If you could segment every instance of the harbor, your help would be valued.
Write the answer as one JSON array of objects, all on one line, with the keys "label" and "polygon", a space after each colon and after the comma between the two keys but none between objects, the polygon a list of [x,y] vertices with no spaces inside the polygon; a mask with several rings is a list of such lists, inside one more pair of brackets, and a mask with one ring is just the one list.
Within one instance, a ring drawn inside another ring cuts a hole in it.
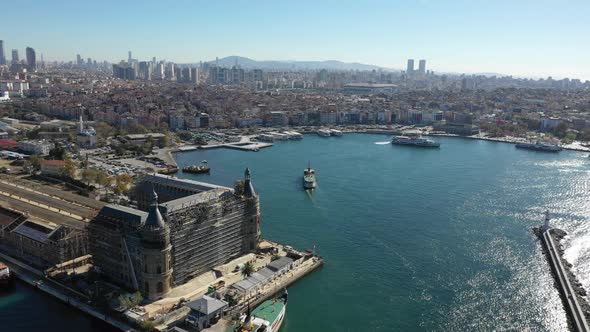
[{"label": "harbor", "polygon": [[[179,165],[194,165],[205,159],[214,167],[206,181],[224,186],[233,186],[246,166],[251,167],[263,210],[261,225],[263,238],[301,248],[302,253],[316,244],[316,255],[325,260],[325,265],[288,286],[290,296],[283,329],[293,331],[373,330],[380,328],[391,330],[411,330],[419,326],[429,330],[459,330],[468,323],[484,330],[494,329],[560,331],[568,328],[567,313],[545,258],[530,233],[531,211],[538,215],[539,206],[556,206],[561,217],[555,225],[571,234],[562,244],[574,267],[582,267],[576,274],[582,284],[587,283],[584,256],[571,254],[584,241],[587,231],[579,222],[585,218],[577,211],[589,197],[583,186],[588,165],[586,155],[565,151],[558,154],[524,153],[510,145],[437,137],[442,149],[429,151],[374,144],[381,139],[371,135],[345,135],[342,139],[329,139],[312,134],[297,143],[276,144],[262,156],[228,149],[197,150],[175,155]],[[219,290],[226,289],[245,278],[234,269],[243,261],[235,261],[226,266],[216,266],[223,275],[219,277],[213,273],[203,275],[160,300],[152,307],[155,319],[167,319],[182,329],[189,309],[164,310],[164,306],[174,307],[184,295],[191,302],[209,292],[209,286],[225,283]],[[251,308],[258,293],[258,301],[277,291],[281,293],[289,272],[275,279],[279,284],[270,283],[250,291]],[[310,195],[302,190],[302,172],[310,158],[318,176],[318,186]],[[255,261],[257,272],[267,266],[273,258],[269,255]],[[178,178],[201,179],[198,175],[179,173]],[[218,322],[232,322],[235,316],[233,311]],[[12,305],[2,308],[6,315],[15,315]],[[438,311],[444,314],[440,316],[423,316],[423,312]],[[482,164],[488,165],[492,172],[480,172]],[[554,179],[551,186],[542,186],[548,178]],[[211,331],[225,330],[217,323]],[[358,315],[375,319],[358,321]],[[516,312],[509,309],[515,306],[523,309]]]}]

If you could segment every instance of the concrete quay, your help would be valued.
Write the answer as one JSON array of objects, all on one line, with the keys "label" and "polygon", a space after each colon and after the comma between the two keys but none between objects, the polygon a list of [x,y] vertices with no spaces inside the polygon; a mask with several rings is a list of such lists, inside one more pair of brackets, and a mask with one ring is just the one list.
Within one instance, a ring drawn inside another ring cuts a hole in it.
[{"label": "concrete quay", "polygon": [[43,272],[2,253],[0,253],[0,259],[14,271],[16,277],[30,285],[70,305],[75,308],[80,310],[91,316],[107,323],[122,331],[131,332],[136,332],[136,330],[126,323],[112,318],[105,314],[98,311],[90,305],[86,303],[87,299],[86,296],[51,279],[45,277]]},{"label": "concrete quay", "polygon": [[540,239],[546,256],[554,276],[556,285],[560,292],[572,328],[575,331],[585,332],[590,330],[587,319],[590,314],[590,307],[586,301],[582,296],[585,292],[569,268],[569,264],[562,259],[562,251],[559,246],[554,237],[561,238],[565,235],[565,232],[555,229],[534,228],[534,231]]}]

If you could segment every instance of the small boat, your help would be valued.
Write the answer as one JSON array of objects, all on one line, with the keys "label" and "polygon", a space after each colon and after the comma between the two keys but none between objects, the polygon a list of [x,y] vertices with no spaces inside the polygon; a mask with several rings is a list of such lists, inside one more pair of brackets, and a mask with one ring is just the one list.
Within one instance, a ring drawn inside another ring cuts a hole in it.
[{"label": "small boat", "polygon": [[13,282],[14,276],[8,266],[1,262],[0,263],[0,288],[8,286],[12,284]]},{"label": "small boat", "polygon": [[317,134],[322,137],[330,137],[331,135],[331,130],[329,129],[322,129],[324,128],[317,130]]},{"label": "small boat", "polygon": [[562,149],[560,146],[552,144],[540,142],[535,142],[537,143],[520,143],[516,144],[516,148],[523,149],[546,152],[553,152],[555,153],[561,151]]},{"label": "small boat", "polygon": [[226,332],[278,332],[285,317],[288,295],[286,289],[285,292],[280,298],[265,301],[258,306],[250,313],[249,306],[247,313],[240,316],[239,320],[227,328]]},{"label": "small boat", "polygon": [[304,170],[303,181],[303,185],[304,189],[308,190],[309,189],[315,189],[316,185],[315,171],[310,166],[310,164],[308,164],[308,168]]},{"label": "small boat", "polygon": [[200,174],[206,173],[210,173],[210,168],[207,164],[207,160],[203,160],[200,165],[194,165],[185,167],[181,170],[185,173]]},{"label": "small boat", "polygon": [[436,148],[440,148],[440,143],[434,141],[429,139],[418,136],[415,137],[411,136],[396,136],[392,139],[391,143],[395,145],[404,145],[421,147]]},{"label": "small boat", "polygon": [[343,132],[339,130],[335,129],[330,129],[331,136],[335,136],[338,137],[343,136]]}]

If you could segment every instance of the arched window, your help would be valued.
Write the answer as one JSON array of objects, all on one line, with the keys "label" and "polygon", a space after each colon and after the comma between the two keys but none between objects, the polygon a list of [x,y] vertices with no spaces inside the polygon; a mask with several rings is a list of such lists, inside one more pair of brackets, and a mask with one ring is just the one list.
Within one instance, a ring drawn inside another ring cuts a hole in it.
[{"label": "arched window", "polygon": [[161,274],[162,273],[161,268],[162,267],[158,265],[157,268],[157,274]]},{"label": "arched window", "polygon": [[145,292],[148,293],[149,293],[149,283],[147,282],[145,282]]},{"label": "arched window", "polygon": [[157,291],[158,293],[162,293],[163,291],[163,284],[162,282],[158,282],[157,287]]}]

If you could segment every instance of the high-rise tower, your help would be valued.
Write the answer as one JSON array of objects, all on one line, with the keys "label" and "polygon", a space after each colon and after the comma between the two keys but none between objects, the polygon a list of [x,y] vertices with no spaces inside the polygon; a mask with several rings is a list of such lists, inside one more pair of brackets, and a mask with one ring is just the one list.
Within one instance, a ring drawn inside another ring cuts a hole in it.
[{"label": "high-rise tower", "polygon": [[29,70],[34,71],[37,69],[36,58],[36,53],[34,49],[30,47],[27,47],[26,50],[26,54],[27,66]]},{"label": "high-rise tower", "polygon": [[414,72],[414,59],[408,59],[407,62],[407,67],[406,72],[408,75],[412,75]]},{"label": "high-rise tower", "polygon": [[19,62],[18,50],[16,49],[12,49],[12,63],[15,64]]},{"label": "high-rise tower", "polygon": [[418,70],[420,75],[425,75],[426,73],[426,60],[419,60],[419,68]]},{"label": "high-rise tower", "polygon": [[0,40],[0,65],[2,65],[6,64],[6,60],[4,50],[3,40]]}]

